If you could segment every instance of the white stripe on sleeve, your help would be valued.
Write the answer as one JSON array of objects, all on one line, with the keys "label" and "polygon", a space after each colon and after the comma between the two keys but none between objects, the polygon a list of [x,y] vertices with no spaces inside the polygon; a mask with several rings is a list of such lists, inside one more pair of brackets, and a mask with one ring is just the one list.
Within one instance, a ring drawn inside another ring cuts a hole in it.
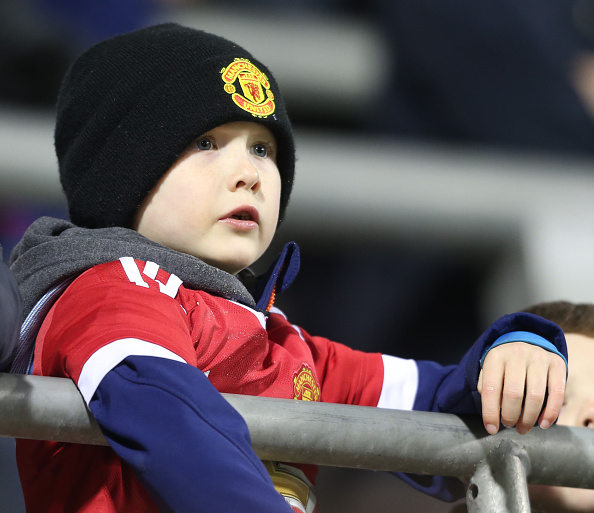
[{"label": "white stripe on sleeve", "polygon": [[418,369],[415,361],[411,359],[402,359],[397,357],[386,355],[382,355],[384,370],[384,381],[381,394],[377,406],[381,408],[404,410],[412,410],[418,386]]},{"label": "white stripe on sleeve", "polygon": [[77,385],[85,401],[88,405],[100,383],[107,373],[129,356],[150,356],[164,358],[181,362],[186,363],[181,357],[169,350],[161,346],[138,339],[132,338],[117,340],[101,348],[92,355],[85,363],[82,369]]}]

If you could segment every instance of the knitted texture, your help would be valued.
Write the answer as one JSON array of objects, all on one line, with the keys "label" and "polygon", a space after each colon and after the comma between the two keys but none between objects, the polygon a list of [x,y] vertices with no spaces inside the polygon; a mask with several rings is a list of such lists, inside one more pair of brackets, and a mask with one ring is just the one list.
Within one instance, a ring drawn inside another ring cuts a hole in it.
[{"label": "knitted texture", "polygon": [[106,40],[83,53],[66,73],[58,99],[55,144],[62,186],[66,194],[71,221],[78,226],[92,228],[120,226],[132,227],[135,215],[144,200],[160,179],[195,138],[222,124],[237,121],[260,122],[274,133],[278,146],[277,162],[282,180],[280,219],[284,216],[293,184],[295,160],[292,131],[276,81],[266,67],[238,45],[221,37],[167,22]]}]

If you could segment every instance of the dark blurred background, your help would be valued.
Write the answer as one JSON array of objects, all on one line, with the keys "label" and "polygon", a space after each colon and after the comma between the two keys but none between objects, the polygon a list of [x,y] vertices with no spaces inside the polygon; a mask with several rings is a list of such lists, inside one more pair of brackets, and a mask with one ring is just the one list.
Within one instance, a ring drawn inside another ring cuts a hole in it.
[{"label": "dark blurred background", "polygon": [[[52,143],[54,104],[62,75],[73,60],[89,46],[109,36],[168,20],[218,33],[240,43],[269,65],[281,85],[295,130],[298,156],[296,185],[288,216],[259,270],[287,240],[296,240],[302,248],[302,271],[297,282],[278,302],[292,320],[312,333],[323,335],[363,350],[384,352],[407,358],[428,359],[454,364],[485,327],[498,316],[537,301],[563,298],[578,301],[594,301],[593,177],[594,135],[594,0],[513,1],[509,0],[251,0],[4,0],[0,0],[0,239],[6,258],[30,222],[42,215],[68,217],[58,181]],[[367,511],[448,511],[448,507],[411,491],[387,474],[351,470],[323,469],[320,478],[320,513]],[[23,512],[13,478],[4,478],[0,512]],[[11,440],[4,439],[0,459],[11,460]]]}]

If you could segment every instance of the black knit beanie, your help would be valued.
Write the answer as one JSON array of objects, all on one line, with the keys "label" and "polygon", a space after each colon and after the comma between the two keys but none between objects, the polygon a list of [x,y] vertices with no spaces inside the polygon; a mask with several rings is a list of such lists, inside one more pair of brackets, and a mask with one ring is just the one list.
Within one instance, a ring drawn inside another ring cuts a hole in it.
[{"label": "black knit beanie", "polygon": [[292,189],[295,161],[292,131],[277,84],[267,68],[239,46],[223,38],[204,32],[169,23],[147,28],[109,39],[87,50],[72,66],[65,76],[58,100],[55,142],[62,185],[67,197],[71,220],[74,224],[89,228],[119,226],[132,228],[135,215],[143,201],[161,178],[195,138],[222,124],[235,121],[255,121],[268,127],[275,135],[278,145],[277,163],[282,179],[280,220],[284,214]]}]

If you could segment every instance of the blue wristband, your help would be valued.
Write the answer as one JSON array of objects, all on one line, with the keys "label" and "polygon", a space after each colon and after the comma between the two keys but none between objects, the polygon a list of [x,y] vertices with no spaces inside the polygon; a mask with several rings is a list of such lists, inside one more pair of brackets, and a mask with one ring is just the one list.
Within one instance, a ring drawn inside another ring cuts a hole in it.
[{"label": "blue wristband", "polygon": [[505,334],[496,339],[494,343],[490,347],[486,349],[480,361],[481,369],[488,352],[492,349],[500,345],[513,342],[523,342],[538,346],[561,357],[565,363],[567,371],[568,366],[568,362],[562,353],[550,342],[544,338],[531,332],[521,331],[513,331]]}]

